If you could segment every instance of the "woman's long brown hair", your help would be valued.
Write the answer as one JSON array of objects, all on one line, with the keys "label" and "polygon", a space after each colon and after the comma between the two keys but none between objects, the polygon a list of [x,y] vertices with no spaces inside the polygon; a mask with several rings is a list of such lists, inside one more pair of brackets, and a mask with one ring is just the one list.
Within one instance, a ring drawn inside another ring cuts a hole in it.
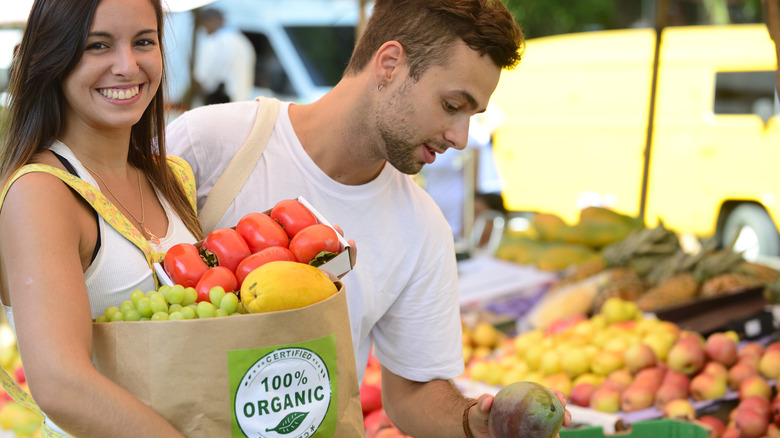
[{"label": "woman's long brown hair", "polygon": [[[35,0],[22,39],[11,68],[7,104],[0,127],[0,176],[5,184],[18,169],[32,161],[35,155],[47,149],[61,132],[64,124],[64,97],[61,85],[81,59],[93,17],[99,0]],[[202,240],[203,233],[200,223],[173,171],[168,166],[165,149],[165,94],[166,72],[163,42],[163,10],[159,0],[149,0],[156,12],[160,50],[163,55],[162,80],[153,99],[139,121],[132,128],[128,161],[143,171],[154,186],[162,194],[195,237]]]}]

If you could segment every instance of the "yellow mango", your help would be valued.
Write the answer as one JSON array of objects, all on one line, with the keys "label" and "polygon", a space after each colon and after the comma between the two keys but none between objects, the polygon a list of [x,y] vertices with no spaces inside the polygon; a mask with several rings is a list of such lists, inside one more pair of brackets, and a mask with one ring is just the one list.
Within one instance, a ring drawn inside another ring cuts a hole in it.
[{"label": "yellow mango", "polygon": [[317,268],[307,264],[288,261],[275,261],[264,264],[253,271],[245,278],[241,288],[241,300],[246,310],[250,313],[260,313],[301,308],[321,301],[335,294],[338,290],[335,284],[330,280],[326,274]]}]

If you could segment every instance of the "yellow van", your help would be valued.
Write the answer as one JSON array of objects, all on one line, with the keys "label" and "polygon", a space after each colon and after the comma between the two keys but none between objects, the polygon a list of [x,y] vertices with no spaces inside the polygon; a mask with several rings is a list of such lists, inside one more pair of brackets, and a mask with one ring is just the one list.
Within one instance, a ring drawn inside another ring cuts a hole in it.
[{"label": "yellow van", "polygon": [[653,29],[634,29],[561,35],[528,40],[523,60],[516,70],[504,72],[491,101],[505,116],[505,123],[494,132],[494,156],[508,210],[555,213],[570,223],[576,222],[580,208],[591,205],[605,206],[626,214],[643,217],[649,227],[661,220],[669,229],[705,237],[716,236],[723,245],[736,241],[735,249],[744,250],[746,259],[764,255],[780,255],[780,106],[777,99],[775,50],[765,25],[669,27],[662,32],[657,65],[654,58],[657,37]]}]

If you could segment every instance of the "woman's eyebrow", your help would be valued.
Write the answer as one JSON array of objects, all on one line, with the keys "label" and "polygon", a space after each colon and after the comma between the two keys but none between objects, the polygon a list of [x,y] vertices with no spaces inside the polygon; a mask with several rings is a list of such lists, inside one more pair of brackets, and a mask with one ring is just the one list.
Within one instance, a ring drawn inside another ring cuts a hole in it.
[{"label": "woman's eyebrow", "polygon": [[[88,34],[89,37],[99,37],[110,38],[114,36],[111,33],[106,31],[95,31]],[[136,33],[135,36],[136,37],[148,34],[157,34],[157,29],[145,29]]]}]

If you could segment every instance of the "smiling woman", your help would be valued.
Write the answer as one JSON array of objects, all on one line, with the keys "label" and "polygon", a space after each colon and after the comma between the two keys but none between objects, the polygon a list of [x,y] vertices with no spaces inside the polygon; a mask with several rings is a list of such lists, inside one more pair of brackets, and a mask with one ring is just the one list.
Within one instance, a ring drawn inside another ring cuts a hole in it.
[{"label": "smiling woman", "polygon": [[195,242],[203,236],[188,195],[194,192],[189,165],[165,154],[162,38],[163,8],[159,0],[35,0],[9,80],[10,103],[3,115],[4,138],[0,148],[0,173],[3,183],[0,204],[0,297],[8,321],[16,335],[30,391],[46,418],[45,429],[57,436],[182,436],[164,419],[121,387],[99,374],[92,364],[92,321],[108,307],[120,305],[135,290],[154,290],[155,284],[152,265],[169,247],[182,242]]}]

